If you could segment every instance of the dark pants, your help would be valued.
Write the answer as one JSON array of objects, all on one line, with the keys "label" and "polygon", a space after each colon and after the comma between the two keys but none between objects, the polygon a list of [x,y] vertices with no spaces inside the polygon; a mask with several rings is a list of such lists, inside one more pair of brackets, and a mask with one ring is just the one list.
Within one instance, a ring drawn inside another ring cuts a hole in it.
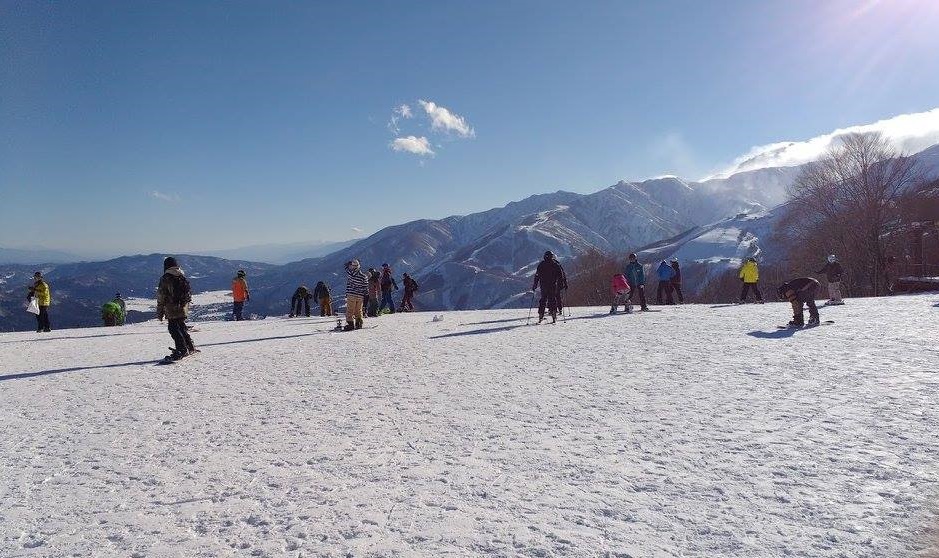
[{"label": "dark pants", "polygon": [[556,317],[558,306],[557,293],[555,290],[547,289],[541,289],[541,296],[539,300],[539,318],[543,318],[547,309],[552,317]]},{"label": "dark pants", "polygon": [[243,319],[242,313],[244,306],[244,302],[233,302],[233,309],[234,319],[237,321],[242,321]]},{"label": "dark pants", "polygon": [[185,318],[168,319],[168,330],[175,344],[177,352],[189,352],[195,349],[193,342],[188,332]]},{"label": "dark pants", "polygon": [[292,302],[291,314],[294,315],[299,316],[301,312],[301,306],[305,307],[305,314],[308,318],[310,315],[310,305],[309,298],[301,297],[293,297]]},{"label": "dark pants", "polygon": [[743,285],[740,297],[740,301],[742,302],[746,301],[749,290],[752,288],[758,301],[762,301],[763,299],[762,295],[756,283],[748,283],[744,282]]},{"label": "dark pants", "polygon": [[403,311],[409,312],[413,311],[413,299],[414,291],[410,291],[407,289],[405,289],[403,298],[401,304],[400,309]]},{"label": "dark pants", "polygon": [[629,295],[629,299],[630,303],[634,299],[636,294],[638,293],[640,302],[641,309],[647,309],[647,304],[646,299],[644,291],[644,285],[639,285],[632,289]]},{"label": "dark pants", "polygon": [[665,294],[666,300],[666,304],[673,305],[674,301],[672,295],[672,285],[670,281],[662,281],[660,280],[658,284],[657,291],[657,304],[663,304],[663,293]]},{"label": "dark pants", "polygon": [[394,313],[395,309],[394,303],[392,298],[392,294],[391,290],[387,290],[382,292],[382,299],[378,309],[379,314],[387,305],[391,313]]},{"label": "dark pants", "polygon": [[681,284],[679,281],[678,283],[674,282],[672,284],[673,289],[674,289],[679,303],[683,303],[683,295],[681,289]]},{"label": "dark pants", "polygon": [[51,327],[48,312],[48,306],[39,306],[39,314],[37,314],[37,332],[47,332],[51,331]]},{"label": "dark pants", "polygon": [[791,303],[793,308],[793,319],[797,324],[802,324],[804,319],[804,306],[808,306],[810,320],[819,321],[819,315],[817,306],[815,302],[815,298],[818,288],[817,283],[799,292],[796,297]]}]

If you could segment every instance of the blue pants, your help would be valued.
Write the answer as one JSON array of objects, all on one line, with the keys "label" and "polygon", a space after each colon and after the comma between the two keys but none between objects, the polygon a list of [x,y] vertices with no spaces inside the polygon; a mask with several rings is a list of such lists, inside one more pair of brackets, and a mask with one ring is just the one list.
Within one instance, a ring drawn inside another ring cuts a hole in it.
[{"label": "blue pants", "polygon": [[243,321],[242,311],[243,313],[244,302],[234,302],[233,307],[234,319],[237,321]]},{"label": "blue pants", "polygon": [[394,313],[395,309],[394,303],[392,297],[391,291],[382,291],[382,299],[378,309],[379,314],[386,305],[386,303],[389,308],[391,313]]}]

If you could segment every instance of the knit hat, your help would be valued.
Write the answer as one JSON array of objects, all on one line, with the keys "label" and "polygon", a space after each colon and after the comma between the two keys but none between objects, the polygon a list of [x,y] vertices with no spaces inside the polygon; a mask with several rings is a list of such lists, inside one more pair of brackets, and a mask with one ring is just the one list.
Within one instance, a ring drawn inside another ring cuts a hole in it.
[{"label": "knit hat", "polygon": [[236,275],[239,277],[243,277],[247,275],[246,274],[244,270],[238,270]]},{"label": "knit hat", "polygon": [[163,263],[164,271],[165,271],[172,267],[178,267],[177,261],[174,257],[170,256],[165,258]]}]

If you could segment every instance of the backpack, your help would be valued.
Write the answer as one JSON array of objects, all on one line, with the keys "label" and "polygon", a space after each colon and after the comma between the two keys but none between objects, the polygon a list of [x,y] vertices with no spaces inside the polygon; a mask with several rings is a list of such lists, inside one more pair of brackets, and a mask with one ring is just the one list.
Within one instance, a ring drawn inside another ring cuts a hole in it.
[{"label": "backpack", "polygon": [[191,302],[191,286],[187,278],[183,275],[177,275],[169,274],[172,288],[172,301],[174,305],[182,306]]}]

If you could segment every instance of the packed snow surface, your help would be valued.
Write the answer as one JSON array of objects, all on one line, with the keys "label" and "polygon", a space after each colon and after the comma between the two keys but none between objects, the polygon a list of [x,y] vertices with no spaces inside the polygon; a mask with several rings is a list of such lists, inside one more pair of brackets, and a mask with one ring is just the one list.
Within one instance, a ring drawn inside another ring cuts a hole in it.
[{"label": "packed snow surface", "polygon": [[605,308],[577,308],[565,323],[526,327],[526,310],[448,312],[436,323],[431,314],[396,315],[366,320],[367,330],[332,334],[333,319],[316,318],[198,323],[193,338],[203,353],[173,365],[155,366],[170,342],[164,326],[154,321],[125,327],[0,334],[0,557],[121,556],[148,557],[271,556],[752,556],[872,557],[917,555],[931,543],[939,475],[939,376],[939,296],[926,295],[851,301],[821,313],[837,323],[807,330],[778,330],[790,317],[788,304],[668,307],[655,312],[608,316]]}]

